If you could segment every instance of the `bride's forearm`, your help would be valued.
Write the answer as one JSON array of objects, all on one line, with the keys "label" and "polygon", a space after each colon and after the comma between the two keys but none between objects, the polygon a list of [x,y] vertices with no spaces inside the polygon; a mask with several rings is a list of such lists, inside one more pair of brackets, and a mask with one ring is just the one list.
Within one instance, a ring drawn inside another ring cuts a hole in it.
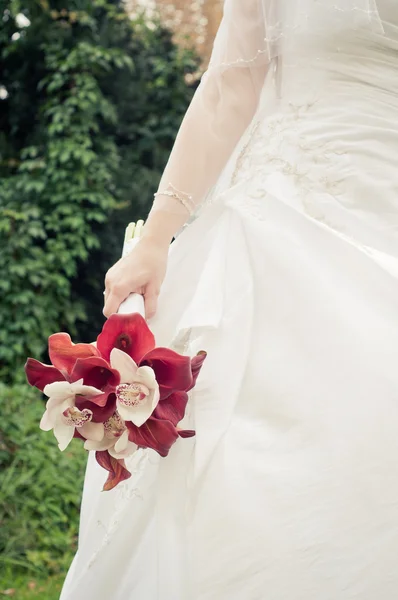
[{"label": "bride's forearm", "polygon": [[[203,202],[209,190],[213,187],[229,159],[237,143],[252,119],[257,107],[258,97],[251,82],[252,74],[248,69],[240,68],[225,72],[221,77],[217,72],[206,76],[198,90],[185,116],[168,163],[163,174],[155,200],[145,226],[144,235],[165,245],[170,243],[175,236]],[[245,94],[243,101],[241,93]]]},{"label": "bride's forearm", "polygon": [[187,212],[179,214],[168,210],[155,209],[150,211],[142,233],[142,238],[153,241],[158,245],[168,248],[171,242],[176,235],[182,228],[186,222],[189,216]]}]

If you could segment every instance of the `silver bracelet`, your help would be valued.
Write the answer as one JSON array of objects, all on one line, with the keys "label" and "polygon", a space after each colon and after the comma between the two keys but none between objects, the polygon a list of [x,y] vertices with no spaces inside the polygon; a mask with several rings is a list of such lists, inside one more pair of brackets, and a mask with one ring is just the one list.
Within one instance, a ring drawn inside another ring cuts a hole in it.
[{"label": "silver bracelet", "polygon": [[161,196],[165,196],[170,197],[180,202],[191,216],[194,213],[196,208],[193,200],[193,196],[184,192],[177,190],[170,182],[165,190],[156,192],[154,195],[155,198]]}]

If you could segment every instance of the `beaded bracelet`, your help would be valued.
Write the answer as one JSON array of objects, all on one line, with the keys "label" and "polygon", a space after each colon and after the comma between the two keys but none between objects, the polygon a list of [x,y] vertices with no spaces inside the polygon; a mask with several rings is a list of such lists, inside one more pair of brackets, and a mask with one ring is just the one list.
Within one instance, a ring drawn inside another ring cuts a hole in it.
[{"label": "beaded bracelet", "polygon": [[170,182],[167,187],[164,191],[159,191],[154,194],[155,199],[160,196],[165,196],[173,198],[180,202],[191,216],[194,213],[196,208],[193,200],[193,196],[184,192],[177,190]]}]

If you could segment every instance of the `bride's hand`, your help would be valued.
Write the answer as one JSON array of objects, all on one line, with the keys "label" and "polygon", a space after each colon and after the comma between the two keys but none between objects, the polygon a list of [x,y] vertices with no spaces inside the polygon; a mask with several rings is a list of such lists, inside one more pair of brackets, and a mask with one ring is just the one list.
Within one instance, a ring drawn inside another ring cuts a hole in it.
[{"label": "bride's hand", "polygon": [[121,303],[133,292],[144,295],[145,307],[145,315],[147,319],[153,317],[156,312],[159,293],[166,272],[168,253],[168,245],[150,238],[143,237],[129,255],[119,260],[107,273],[105,279],[105,300],[103,312],[106,317],[116,313]]}]

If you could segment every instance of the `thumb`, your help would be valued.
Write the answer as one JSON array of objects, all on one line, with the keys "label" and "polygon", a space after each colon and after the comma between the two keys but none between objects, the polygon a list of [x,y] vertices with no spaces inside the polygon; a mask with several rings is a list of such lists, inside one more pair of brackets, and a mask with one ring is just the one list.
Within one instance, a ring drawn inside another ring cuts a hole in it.
[{"label": "thumb", "polygon": [[114,292],[110,292],[106,298],[103,310],[103,314],[108,318],[113,314],[117,312],[121,303],[122,303],[125,298]]},{"label": "thumb", "polygon": [[158,297],[159,293],[154,288],[148,287],[145,292],[144,298],[145,310],[145,318],[148,319],[152,318],[156,313],[157,309]]}]

